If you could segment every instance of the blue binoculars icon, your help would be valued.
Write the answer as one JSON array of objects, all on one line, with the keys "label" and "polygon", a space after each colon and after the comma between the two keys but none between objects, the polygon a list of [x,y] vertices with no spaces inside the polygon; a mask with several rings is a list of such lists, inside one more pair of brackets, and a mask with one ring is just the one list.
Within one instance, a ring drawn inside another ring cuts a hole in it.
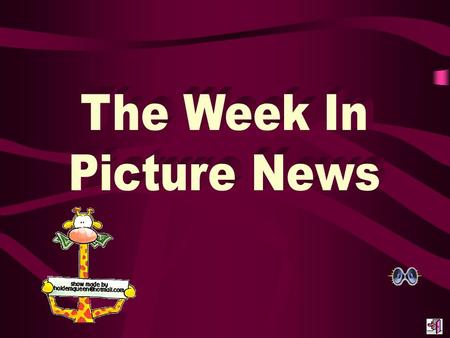
[{"label": "blue binoculars icon", "polygon": [[392,282],[395,286],[399,286],[402,285],[405,280],[410,286],[413,286],[417,284],[420,276],[418,273],[417,269],[413,267],[409,267],[405,273],[402,268],[398,267],[396,267],[389,276],[392,280]]}]

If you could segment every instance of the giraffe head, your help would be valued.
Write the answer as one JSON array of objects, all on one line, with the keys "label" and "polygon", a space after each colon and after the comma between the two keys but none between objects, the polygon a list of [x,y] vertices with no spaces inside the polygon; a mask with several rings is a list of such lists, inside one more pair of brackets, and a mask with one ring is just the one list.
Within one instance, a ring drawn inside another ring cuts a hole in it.
[{"label": "giraffe head", "polygon": [[74,214],[74,218],[63,223],[63,229],[69,230],[67,234],[71,241],[77,244],[87,244],[92,243],[96,241],[99,235],[97,231],[101,229],[103,226],[101,222],[94,220],[94,217],[91,215],[96,211],[92,208],[88,208],[85,212],[81,212],[81,208],[76,207],[71,210]]},{"label": "giraffe head", "polygon": [[80,207],[76,207],[71,210],[74,214],[73,218],[63,223],[62,227],[68,231],[67,235],[57,231],[52,241],[60,245],[62,250],[68,250],[73,244],[84,245],[82,246],[90,245],[95,249],[99,247],[105,248],[108,242],[114,238],[107,233],[98,232],[103,227],[102,223],[93,217],[94,209],[89,207],[86,212],[82,212]]}]

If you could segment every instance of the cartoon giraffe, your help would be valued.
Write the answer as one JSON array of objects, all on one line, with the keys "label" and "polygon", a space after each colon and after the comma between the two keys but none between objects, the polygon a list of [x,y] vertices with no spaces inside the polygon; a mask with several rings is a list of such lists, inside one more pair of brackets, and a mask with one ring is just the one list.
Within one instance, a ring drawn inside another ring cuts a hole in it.
[{"label": "cartoon giraffe", "polygon": [[[96,232],[103,227],[102,222],[93,219],[94,209],[88,208],[86,213],[82,213],[79,207],[71,209],[74,214],[74,218],[63,223],[63,229],[69,230],[68,237],[58,232],[53,241],[56,243],[60,243],[62,248],[66,250],[74,243],[79,245],[79,261],[78,274],[79,278],[84,279],[89,278],[89,244],[95,248],[99,246],[105,247],[107,242],[113,238],[109,235]],[[58,307],[55,297],[48,295],[53,291],[54,287],[48,280],[44,280],[41,291],[47,295],[51,310],[53,314],[73,320],[74,323],[94,323],[95,318],[111,314],[115,314],[120,312],[126,299],[121,299],[117,300],[114,306],[104,307],[92,309],[91,302],[89,297],[78,297],[78,304],[76,309]],[[126,289],[124,293],[127,299],[136,297],[136,290],[131,284],[128,289]]]}]

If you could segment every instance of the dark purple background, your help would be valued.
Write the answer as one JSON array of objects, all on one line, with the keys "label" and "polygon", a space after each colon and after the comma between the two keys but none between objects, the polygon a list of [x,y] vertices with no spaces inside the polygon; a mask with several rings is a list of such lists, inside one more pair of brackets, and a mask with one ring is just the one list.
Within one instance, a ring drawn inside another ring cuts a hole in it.
[{"label": "dark purple background", "polygon": [[[444,317],[444,328],[449,326],[450,250],[448,221],[449,193],[449,87],[432,85],[433,70],[449,68],[448,56],[399,35],[339,26],[343,17],[382,16],[408,17],[449,25],[447,1],[395,3],[388,1],[278,1],[263,5],[260,1],[215,3],[206,1],[108,1],[66,3],[58,1],[30,2],[17,1],[0,4],[0,27],[16,30],[0,30],[1,165],[0,250],[2,305],[0,315],[1,337],[75,337],[85,333],[97,337],[224,337],[423,337],[426,317]],[[278,104],[283,93],[293,91],[297,101],[311,101],[310,119],[319,123],[315,129],[323,129],[323,103],[327,92],[336,92],[348,102],[363,101],[370,112],[369,131],[345,133],[260,132],[254,129],[244,132],[189,132],[182,103],[183,92],[229,92],[229,102],[246,100],[251,106],[269,100]],[[74,206],[95,207],[97,217],[116,239],[106,247],[92,252],[91,275],[98,278],[130,278],[138,291],[137,298],[126,303],[122,314],[98,319],[96,325],[75,325],[65,319],[52,316],[45,296],[40,291],[42,280],[51,272],[66,276],[76,275],[77,257],[75,248],[63,253],[51,240]],[[70,153],[112,153],[117,162],[136,162],[155,153],[161,161],[176,163],[190,158],[232,163],[240,178],[231,192],[215,192],[206,187],[200,192],[129,192],[97,193],[98,178],[85,182],[83,193],[70,193]],[[288,163],[373,162],[380,166],[381,188],[366,194],[358,191],[323,193],[316,189],[303,192],[252,192],[252,154],[284,152]],[[170,112],[170,124],[163,132],[113,132],[110,119],[101,132],[89,132],[89,107],[80,104],[80,94],[90,92],[121,93],[141,106],[151,101],[164,103]],[[394,287],[387,276],[395,266],[416,266],[423,277],[416,287]],[[232,39],[217,37],[206,43],[161,47],[153,42],[211,36],[236,32]],[[283,33],[273,27],[314,21],[333,22],[302,31]],[[416,26],[410,32],[449,49],[450,32],[442,39]],[[70,49],[63,43],[70,35],[96,39],[94,50],[82,44]],[[409,128],[401,139],[387,132],[386,125]],[[60,33],[59,39],[36,39],[32,32]],[[257,37],[246,38],[244,31],[272,27]],[[39,153],[20,148],[17,144],[49,152]],[[112,43],[113,47],[104,49],[101,41]],[[431,146],[431,153],[419,146],[425,143]],[[147,41],[138,49],[133,41]],[[420,130],[430,132],[420,139]]]}]

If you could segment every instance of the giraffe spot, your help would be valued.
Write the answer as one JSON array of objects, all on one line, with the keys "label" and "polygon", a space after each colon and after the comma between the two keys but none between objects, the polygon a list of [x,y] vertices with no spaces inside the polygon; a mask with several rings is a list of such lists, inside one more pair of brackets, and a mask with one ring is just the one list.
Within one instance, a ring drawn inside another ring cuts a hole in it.
[{"label": "giraffe spot", "polygon": [[77,322],[81,323],[85,323],[86,321],[83,317],[79,317],[77,320]]},{"label": "giraffe spot", "polygon": [[72,312],[72,315],[76,315],[77,313],[76,309],[75,311],[74,309]]},{"label": "giraffe spot", "polygon": [[86,298],[85,300],[85,304],[90,304],[90,298]]},{"label": "giraffe spot", "polygon": [[81,310],[85,309],[84,308],[84,305],[81,301],[78,305],[78,309]]},{"label": "giraffe spot", "polygon": [[82,255],[82,259],[85,260],[86,260],[87,256],[86,258],[86,255]]},{"label": "giraffe spot", "polygon": [[84,314],[87,318],[91,318],[92,316],[90,309],[87,309],[84,313]]},{"label": "giraffe spot", "polygon": [[83,264],[82,266],[80,266],[81,271],[82,270],[86,270],[86,268]]}]

